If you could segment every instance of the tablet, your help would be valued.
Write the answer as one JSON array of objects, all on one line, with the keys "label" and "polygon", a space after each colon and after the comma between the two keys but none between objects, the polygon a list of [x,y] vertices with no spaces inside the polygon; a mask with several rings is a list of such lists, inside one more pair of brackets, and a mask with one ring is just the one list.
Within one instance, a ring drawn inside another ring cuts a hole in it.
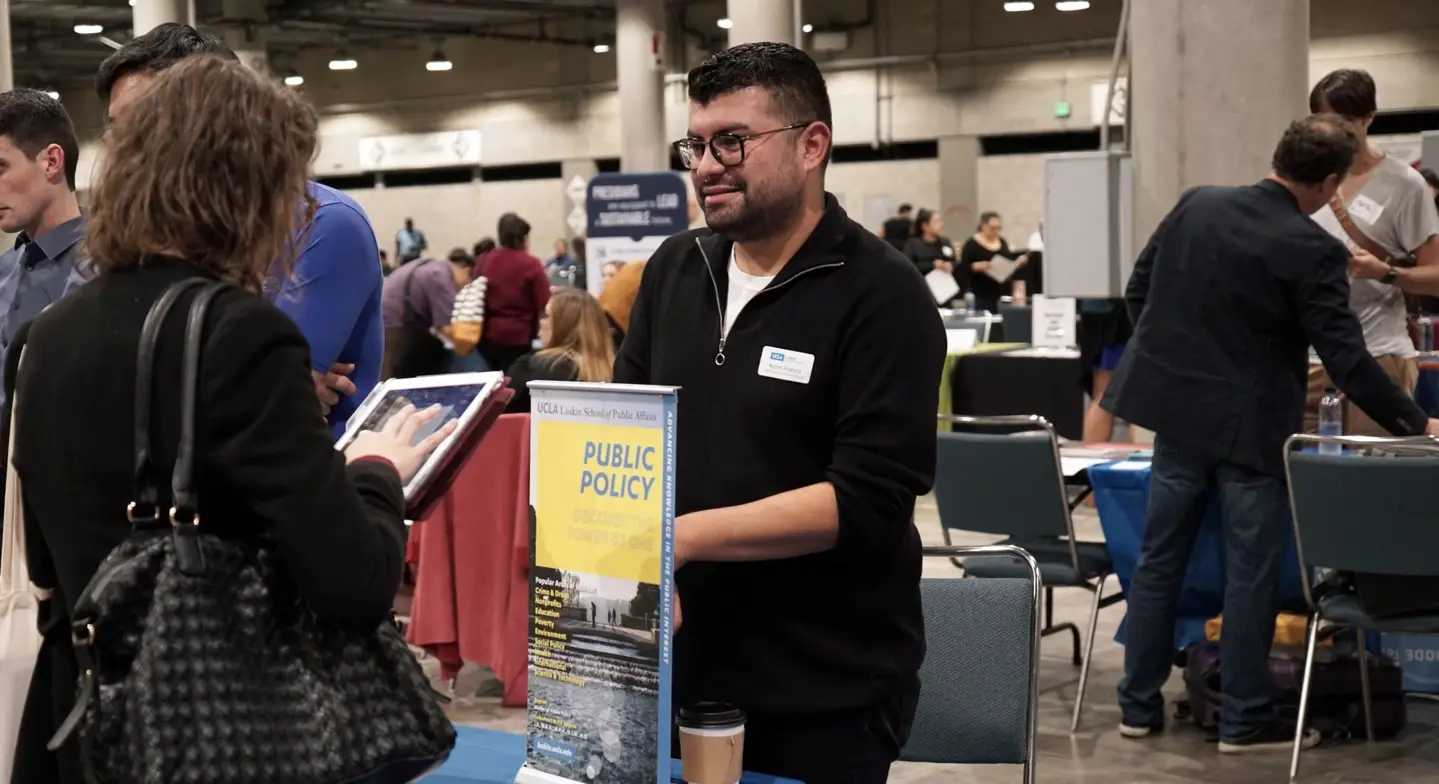
[{"label": "tablet", "polygon": [[407,405],[413,405],[420,411],[438,403],[443,407],[440,415],[422,427],[415,437],[415,444],[427,437],[450,421],[459,421],[458,427],[426,459],[417,473],[404,488],[407,504],[421,494],[463,439],[489,400],[503,387],[504,377],[500,372],[450,374],[390,380],[376,386],[348,421],[346,431],[336,443],[336,449],[342,451],[350,445],[361,431],[379,430],[399,411]]}]

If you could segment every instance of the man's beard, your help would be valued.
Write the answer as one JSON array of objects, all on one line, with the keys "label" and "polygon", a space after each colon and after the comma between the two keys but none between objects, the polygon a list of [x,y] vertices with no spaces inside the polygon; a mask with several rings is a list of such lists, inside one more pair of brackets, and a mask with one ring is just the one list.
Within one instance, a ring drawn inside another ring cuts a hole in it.
[{"label": "man's beard", "polygon": [[790,195],[768,190],[757,190],[744,183],[738,186],[738,205],[727,205],[717,214],[701,201],[707,224],[711,230],[724,235],[734,242],[748,242],[767,238],[779,233],[790,224],[795,213],[800,209],[802,201],[800,192]]}]

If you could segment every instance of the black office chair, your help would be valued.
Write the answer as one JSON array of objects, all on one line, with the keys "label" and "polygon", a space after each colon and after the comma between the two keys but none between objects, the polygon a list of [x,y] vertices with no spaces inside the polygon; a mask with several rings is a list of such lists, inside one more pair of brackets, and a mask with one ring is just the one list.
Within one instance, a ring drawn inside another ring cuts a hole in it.
[{"label": "black office chair", "polygon": [[[1425,436],[1408,438],[1330,437],[1297,434],[1289,439],[1285,452],[1292,516],[1305,597],[1311,611],[1295,741],[1290,768],[1290,782],[1297,780],[1311,674],[1321,623],[1337,628],[1352,628],[1357,632],[1361,688],[1367,741],[1374,739],[1365,630],[1409,635],[1439,635],[1439,612],[1414,612],[1396,616],[1375,617],[1366,610],[1359,596],[1349,592],[1334,592],[1316,597],[1307,579],[1318,568],[1374,575],[1439,577],[1439,526],[1434,525],[1435,486],[1439,481],[1439,440]],[[1333,443],[1355,450],[1391,450],[1415,455],[1400,457],[1356,454],[1327,455],[1295,449]]]},{"label": "black office chair", "polygon": [[[951,544],[950,530],[1007,536],[1000,544],[1023,547],[1038,561],[1045,588],[1045,613],[1041,637],[1068,631],[1073,635],[1073,664],[1082,666],[1071,729],[1077,730],[1082,709],[1099,610],[1123,600],[1123,593],[1104,596],[1104,582],[1113,569],[1105,544],[1075,540],[1068,493],[1060,462],[1057,436],[1051,424],[1038,416],[976,417],[949,417],[959,432],[939,432],[935,492],[945,544]],[[1053,587],[1079,587],[1094,594],[1083,655],[1078,627],[1072,622],[1053,623]],[[967,557],[961,564],[966,574],[977,577],[1022,577],[1022,570],[1011,558]]]},{"label": "black office chair", "polygon": [[1033,330],[1033,313],[1032,306],[1001,302],[1000,306],[1005,342],[1032,344]]},{"label": "black office chair", "polygon": [[983,579],[926,578],[920,582],[928,650],[920,672],[921,688],[913,729],[900,757],[901,761],[952,764],[1024,764],[1024,782],[1035,783],[1035,763],[1041,587],[1040,567],[1030,554],[1014,546],[952,547],[925,547],[924,554],[931,557],[989,556],[1011,560],[1021,576]]}]

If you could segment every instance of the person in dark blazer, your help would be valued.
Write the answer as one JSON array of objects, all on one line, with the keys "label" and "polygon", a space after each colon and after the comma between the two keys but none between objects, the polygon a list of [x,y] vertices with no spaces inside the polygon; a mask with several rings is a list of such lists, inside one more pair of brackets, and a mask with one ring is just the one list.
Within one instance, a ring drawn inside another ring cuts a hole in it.
[{"label": "person in dark blazer", "polygon": [[[1275,149],[1272,174],[1252,187],[1201,187],[1188,191],[1162,221],[1137,260],[1125,297],[1136,330],[1104,400],[1106,409],[1156,433],[1143,551],[1127,592],[1129,609],[1124,676],[1118,688],[1124,737],[1145,737],[1164,725],[1162,688],[1171,673],[1176,602],[1207,502],[1222,502],[1227,565],[1221,655],[1223,699],[1219,751],[1226,753],[1289,749],[1293,734],[1275,721],[1267,663],[1278,607],[1276,597],[1290,523],[1283,464],[1285,438],[1301,429],[1307,374],[1307,350],[1312,344],[1335,383],[1364,411],[1395,434],[1439,433],[1439,426],[1394,385],[1366,348],[1358,319],[1349,307],[1348,250],[1308,217],[1329,202],[1355,159],[1359,142],[1351,127],[1336,115],[1315,115],[1290,125]],[[1306,746],[1318,741],[1312,730],[1303,738]]]},{"label": "person in dark blazer", "polygon": [[[399,584],[405,539],[403,485],[453,424],[412,446],[419,429],[439,412],[406,410],[381,432],[363,432],[343,454],[337,452],[314,390],[307,342],[293,321],[261,296],[262,283],[277,260],[288,270],[295,256],[295,221],[305,213],[307,168],[317,144],[317,115],[300,97],[240,64],[216,58],[190,58],[165,71],[109,130],[107,165],[94,186],[88,245],[96,279],[46,309],[28,326],[18,376],[9,360],[6,377],[16,409],[13,459],[22,486],[29,566],[36,586],[51,590],[44,641],[22,719],[13,782],[81,783],[78,742],[72,739],[53,754],[44,747],[74,702],[76,666],[67,618],[103,559],[130,534],[125,508],[136,498],[134,477],[136,358],[142,326],[153,303],[174,283],[195,278],[236,284],[215,298],[206,323],[196,410],[196,483],[205,529],[219,537],[269,535],[307,605],[329,622],[372,626],[386,619]],[[154,369],[154,471],[165,478],[173,471],[178,442],[185,315],[194,289],[180,298],[160,333]]]}]

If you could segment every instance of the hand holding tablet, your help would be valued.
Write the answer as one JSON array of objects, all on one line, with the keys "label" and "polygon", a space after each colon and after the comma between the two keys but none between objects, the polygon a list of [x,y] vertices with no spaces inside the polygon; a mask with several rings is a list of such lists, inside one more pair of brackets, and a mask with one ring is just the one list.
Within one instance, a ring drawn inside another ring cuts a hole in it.
[{"label": "hand holding tablet", "polygon": [[393,463],[400,473],[406,501],[406,514],[412,519],[423,519],[452,483],[459,468],[504,407],[512,393],[505,386],[502,372],[462,373],[385,381],[375,387],[348,422],[346,432],[335,445],[350,461],[364,455],[381,456]]},{"label": "hand holding tablet", "polygon": [[413,405],[407,405],[386,421],[382,429],[361,431],[344,451],[347,461],[368,457],[381,457],[394,465],[400,476],[402,484],[408,483],[419,470],[428,456],[458,428],[458,420],[450,420],[426,437],[417,438],[422,428],[440,416],[445,407],[435,403],[423,411],[417,411]]}]

